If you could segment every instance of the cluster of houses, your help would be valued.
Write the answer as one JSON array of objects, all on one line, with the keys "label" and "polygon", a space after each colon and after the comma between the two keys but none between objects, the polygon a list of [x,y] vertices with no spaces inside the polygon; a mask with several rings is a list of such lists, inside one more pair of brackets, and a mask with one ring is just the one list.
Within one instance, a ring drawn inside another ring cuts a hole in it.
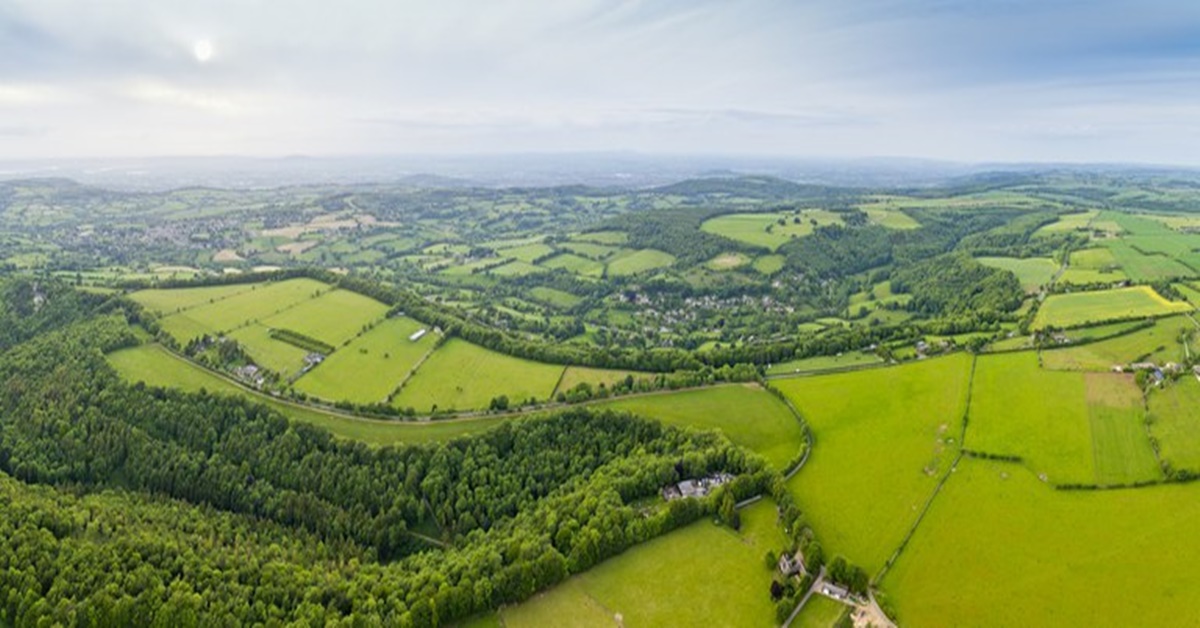
[{"label": "cluster of houses", "polygon": [[[1177,374],[1183,372],[1184,367],[1178,363],[1172,362],[1167,362],[1161,366],[1151,362],[1137,362],[1127,365],[1113,365],[1112,371],[1118,373],[1135,373],[1140,371],[1144,371],[1148,372],[1155,385],[1161,384],[1165,379],[1167,374]],[[1200,367],[1194,367],[1193,371],[1200,379]]]},{"label": "cluster of houses", "polygon": [[716,488],[733,480],[735,476],[722,472],[704,478],[684,480],[676,484],[672,484],[662,488],[661,493],[664,500],[669,501],[677,499],[693,497],[705,497]]},{"label": "cluster of houses", "polygon": [[247,365],[234,368],[232,372],[234,376],[260,389],[266,381],[261,368],[254,364],[247,364]]}]

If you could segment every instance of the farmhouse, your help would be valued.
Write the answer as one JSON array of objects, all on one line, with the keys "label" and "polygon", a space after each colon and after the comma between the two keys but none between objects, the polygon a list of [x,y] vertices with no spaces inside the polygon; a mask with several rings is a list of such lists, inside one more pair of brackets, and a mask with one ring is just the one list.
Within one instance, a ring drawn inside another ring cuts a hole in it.
[{"label": "farmhouse", "polygon": [[793,555],[789,555],[785,553],[780,555],[778,563],[778,568],[782,575],[787,576],[795,574],[804,575],[806,571],[803,561],[803,555],[798,551]]},{"label": "farmhouse", "polygon": [[849,591],[842,587],[829,582],[823,582],[820,588],[821,594],[834,599],[843,601],[849,599]]},{"label": "farmhouse", "polygon": [[721,472],[704,478],[684,480],[676,484],[668,485],[661,490],[661,494],[664,500],[669,501],[676,499],[692,497],[705,497],[714,489],[733,480],[734,476],[730,474]]},{"label": "farmhouse", "polygon": [[422,328],[412,334],[408,337],[409,341],[414,342],[419,340],[426,335],[428,330],[426,328]]}]

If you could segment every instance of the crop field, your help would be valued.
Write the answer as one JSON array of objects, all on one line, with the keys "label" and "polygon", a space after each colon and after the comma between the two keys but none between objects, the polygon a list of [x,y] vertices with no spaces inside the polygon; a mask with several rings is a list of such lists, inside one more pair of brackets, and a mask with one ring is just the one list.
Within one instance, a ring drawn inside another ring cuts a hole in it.
[{"label": "crop field", "polygon": [[409,374],[414,368],[436,345],[439,336],[429,332],[415,342],[409,340],[410,335],[427,326],[406,317],[392,317],[328,356],[324,362],[296,381],[295,389],[325,400],[364,403],[386,402],[388,396]]},{"label": "crop field", "polygon": [[1160,457],[1173,468],[1200,472],[1200,396],[1200,382],[1190,375],[1184,377],[1162,389],[1152,391],[1148,398],[1149,430],[1158,443]]},{"label": "crop field", "polygon": [[1126,239],[1106,241],[1106,245],[1112,252],[1122,270],[1132,279],[1139,281],[1154,281],[1174,278],[1196,276],[1196,272],[1173,257],[1162,254],[1148,255],[1134,248],[1133,244]]},{"label": "crop field", "polygon": [[595,388],[601,384],[610,387],[632,375],[636,379],[652,377],[652,374],[629,371],[576,366],[567,366],[555,392],[563,392],[571,390],[581,383],[588,383]]},{"label": "crop field", "polygon": [[1109,248],[1099,247],[1075,251],[1071,253],[1069,266],[1059,278],[1058,283],[1080,285],[1096,283],[1112,283],[1127,280],[1128,276],[1121,270],[1116,258]]},{"label": "crop field", "polygon": [[[940,493],[896,565],[888,573],[881,584],[896,609],[900,625],[923,626],[1160,626],[1189,624],[1194,614],[1194,600],[1200,598],[1200,579],[1195,579],[1195,557],[1200,550],[1200,538],[1193,532],[1200,513],[1200,484],[1167,485],[1133,490],[1093,491],[1055,491],[1018,465],[979,460],[964,460]],[[987,586],[964,586],[985,581]]]},{"label": "crop field", "polygon": [[1012,272],[1017,278],[1026,292],[1031,293],[1037,292],[1040,287],[1048,284],[1060,267],[1050,258],[1031,258],[991,257],[981,257],[976,260],[986,266]]},{"label": "crop field", "polygon": [[149,310],[164,315],[170,314],[201,305],[217,301],[256,288],[257,284],[234,284],[230,285],[174,289],[151,289],[138,291],[130,294],[129,297]]},{"label": "crop field", "polygon": [[875,354],[856,351],[851,351],[833,356],[821,356],[800,359],[772,365],[766,371],[767,375],[781,375],[817,372],[821,371],[882,364],[882,360]]},{"label": "crop field", "polygon": [[336,290],[300,304],[262,322],[267,328],[286,329],[320,340],[337,348],[362,332],[364,327],[383,318],[388,310],[387,306],[368,297],[346,290]]},{"label": "crop field", "polygon": [[1066,328],[1093,323],[1122,319],[1162,316],[1192,310],[1191,306],[1184,302],[1168,301],[1147,285],[1110,290],[1052,295],[1044,301],[1034,321],[1033,328],[1040,329],[1051,326],[1059,328]]},{"label": "crop field", "polygon": [[801,237],[811,234],[816,226],[843,224],[841,217],[835,213],[823,210],[810,209],[801,211],[799,216],[789,212],[730,214],[715,217],[704,222],[700,227],[704,231],[757,246],[761,246],[773,251],[794,237]]},{"label": "crop field", "polygon": [[1093,373],[1084,376],[1085,390],[1091,429],[1097,483],[1101,485],[1117,485],[1162,479],[1162,473],[1144,425],[1145,413],[1142,394],[1130,375]]},{"label": "crop field", "polygon": [[783,268],[785,261],[785,256],[776,254],[761,256],[755,259],[752,265],[754,269],[764,274],[769,275],[776,273]]},{"label": "crop field", "polygon": [[539,400],[549,399],[564,370],[564,366],[544,364],[512,357],[485,349],[458,339],[450,339],[435,351],[408,381],[392,404],[400,408],[412,407],[423,414],[435,407],[440,410],[463,410],[487,408],[493,398],[506,394],[513,406],[531,398]]},{"label": "crop field", "polygon": [[1083,375],[1075,373],[1047,371],[1038,368],[1037,355],[1029,351],[979,357],[976,364],[965,443],[967,449],[994,454],[1020,456],[1031,470],[1054,483],[1090,483],[1096,477]]},{"label": "crop field", "polygon": [[822,543],[827,556],[841,555],[874,574],[897,548],[958,452],[961,421],[966,407],[971,358],[963,353],[896,367],[772,381],[771,385],[786,394],[799,410],[814,434],[814,446],[807,464],[790,482],[788,486]]},{"label": "crop field", "polygon": [[644,249],[635,251],[621,253],[609,260],[607,269],[610,276],[627,276],[669,266],[675,262],[674,256],[664,252],[652,249]]},{"label": "crop field", "polygon": [[240,396],[268,405],[291,420],[311,424],[328,430],[337,437],[358,441],[375,446],[403,443],[417,443],[449,440],[461,436],[481,433],[499,425],[499,421],[487,419],[469,419],[449,421],[405,422],[353,418],[287,403],[245,389],[171,354],[159,344],[146,344],[107,355],[108,361],[125,380],[135,383],[141,381],[152,386],[177,388],[189,392],[197,392],[203,388],[210,392]]},{"label": "crop field", "polygon": [[775,524],[775,509],[773,503],[764,500],[741,510],[742,528],[738,533],[704,519],[631,549],[523,603],[500,611],[500,617],[505,628],[556,626],[676,626],[680,627],[741,626],[776,627],[774,608],[768,592],[773,573],[763,565],[763,555],[782,546],[784,539]]},{"label": "crop field", "polygon": [[734,442],[762,455],[776,468],[782,469],[797,456],[804,442],[802,426],[782,401],[757,386],[734,384],[668,394],[658,394],[617,400],[604,404],[605,407],[628,411],[669,424],[684,425],[701,429],[718,429]]},{"label": "crop field", "polygon": [[1192,332],[1196,327],[1186,316],[1176,316],[1156,320],[1153,326],[1079,346],[1051,349],[1042,351],[1042,363],[1045,368],[1059,370],[1109,371],[1113,365],[1123,365],[1140,361],[1152,361],[1159,365],[1169,361],[1182,362],[1185,356],[1185,349],[1179,341],[1181,334]]},{"label": "crop field", "polygon": [[304,365],[304,359],[308,351],[271,337],[268,327],[256,323],[239,329],[229,335],[239,343],[256,364],[283,375],[291,375],[299,371]]},{"label": "crop field", "polygon": [[326,284],[307,279],[293,279],[282,282],[256,285],[252,290],[242,292],[216,302],[203,304],[162,319],[161,324],[164,330],[183,343],[203,334],[223,333],[265,319],[329,290]]}]

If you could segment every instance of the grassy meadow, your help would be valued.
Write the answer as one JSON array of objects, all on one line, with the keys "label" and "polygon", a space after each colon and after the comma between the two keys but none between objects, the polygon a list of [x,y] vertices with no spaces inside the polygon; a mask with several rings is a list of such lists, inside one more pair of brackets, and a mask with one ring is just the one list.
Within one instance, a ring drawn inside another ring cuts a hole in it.
[{"label": "grassy meadow", "polygon": [[1041,355],[1044,368],[1059,370],[1108,371],[1115,365],[1124,365],[1132,362],[1149,360],[1159,364],[1169,361],[1182,362],[1185,356],[1185,349],[1179,339],[1183,333],[1195,331],[1195,325],[1185,316],[1157,319],[1153,326],[1082,345],[1044,350]]},{"label": "grassy meadow", "polygon": [[440,410],[486,409],[493,398],[506,394],[513,407],[530,398],[542,401],[550,398],[564,370],[564,366],[538,363],[501,354],[455,338],[447,341],[433,353],[407,382],[392,403],[399,408],[411,407],[422,413],[428,412],[434,407]]},{"label": "grassy meadow", "polygon": [[842,218],[835,213],[824,210],[807,209],[796,215],[790,212],[748,213],[721,215],[705,221],[700,227],[703,231],[769,249],[773,251],[793,238],[810,235],[817,226],[843,224]]},{"label": "grassy meadow", "polygon": [[899,545],[958,452],[961,420],[966,406],[971,357],[957,354],[895,367],[819,376],[775,380],[770,383],[789,397],[806,420],[814,436],[814,447],[806,465],[788,484],[820,540],[828,557],[840,554],[872,573],[878,571]]},{"label": "grassy meadow", "polygon": [[768,376],[808,373],[830,370],[880,365],[884,362],[875,354],[856,351],[850,351],[838,355],[804,358],[771,365],[766,372]]},{"label": "grassy meadow", "polygon": [[1161,316],[1192,310],[1188,303],[1168,301],[1147,285],[1110,290],[1052,295],[1044,301],[1035,318],[1033,328],[1038,329],[1049,327],[1066,328],[1093,323],[1113,320]]},{"label": "grassy meadow", "polygon": [[214,302],[208,302],[164,318],[160,320],[161,327],[182,344],[202,334],[227,333],[237,328],[261,321],[317,297],[330,289],[326,284],[308,279],[293,279],[281,282],[257,285],[254,289],[240,292]]},{"label": "grassy meadow", "polygon": [[386,305],[360,294],[345,290],[334,290],[317,298],[306,301],[262,321],[264,326],[277,329],[287,329],[316,339],[335,347],[340,347],[361,332],[365,326],[384,317],[388,309]]},{"label": "grassy meadow", "polygon": [[439,337],[433,333],[427,333],[415,342],[409,340],[410,335],[427,326],[407,317],[391,317],[328,356],[325,361],[295,382],[295,389],[325,400],[365,403],[385,402],[387,398],[427,354],[434,349]]},{"label": "grassy meadow", "polygon": [[652,249],[643,249],[635,251],[623,252],[611,258],[607,266],[607,274],[614,276],[626,276],[666,267],[672,265],[675,261],[674,256],[664,252]]},{"label": "grassy meadow", "polygon": [[978,257],[977,261],[986,266],[1012,272],[1027,293],[1036,293],[1041,286],[1047,285],[1059,269],[1059,265],[1049,258]]},{"label": "grassy meadow", "polygon": [[1152,391],[1148,398],[1149,430],[1158,443],[1161,458],[1177,470],[1183,469],[1200,473],[1200,397],[1200,382],[1188,375],[1162,389]]}]

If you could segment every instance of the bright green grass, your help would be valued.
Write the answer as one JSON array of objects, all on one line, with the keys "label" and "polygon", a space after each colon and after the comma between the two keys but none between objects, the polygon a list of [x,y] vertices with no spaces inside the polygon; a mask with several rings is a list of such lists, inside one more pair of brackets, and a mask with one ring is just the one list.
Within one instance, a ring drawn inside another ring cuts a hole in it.
[{"label": "bright green grass", "polygon": [[[1164,254],[1158,254],[1148,255],[1136,249],[1130,240],[1134,239],[1131,235],[1118,240],[1107,240],[1105,244],[1113,253],[1123,271],[1131,278],[1137,281],[1154,281],[1179,277],[1196,276],[1195,272],[1175,259]],[[1143,251],[1149,250],[1142,247]]]},{"label": "bright green grass", "polygon": [[1099,270],[1115,268],[1118,266],[1117,260],[1110,249],[1104,248],[1091,248],[1074,251],[1070,254],[1070,267],[1084,269]]},{"label": "bright green grass", "polygon": [[1148,397],[1150,431],[1159,444],[1160,457],[1175,469],[1185,469],[1200,473],[1200,382],[1189,374],[1160,390],[1153,390]]},{"label": "bright green grass", "polygon": [[588,276],[599,276],[603,274],[605,267],[603,263],[592,260],[569,253],[564,253],[542,262],[541,265],[547,268],[554,269],[563,269],[575,273]]},{"label": "bright green grass", "polygon": [[1182,295],[1184,299],[1188,301],[1194,307],[1200,306],[1200,290],[1198,290],[1190,284],[1181,283],[1177,283],[1172,285],[1173,288]]},{"label": "bright green grass", "polygon": [[363,327],[384,317],[388,309],[386,305],[360,294],[345,290],[335,290],[262,321],[263,325],[272,328],[290,330],[322,341],[337,348],[363,331]]},{"label": "bright green grass", "polygon": [[233,332],[230,336],[237,341],[254,361],[258,365],[286,376],[296,373],[304,366],[304,358],[308,352],[292,345],[272,338],[268,328],[260,324],[253,324]]},{"label": "bright green grass", "polygon": [[881,583],[904,626],[1176,626],[1193,624],[1195,599],[1200,599],[1200,579],[1195,578],[1200,542],[1194,524],[1200,517],[1200,484],[1168,485],[1132,490],[1096,491],[1054,491],[1017,465],[965,459],[940,493],[903,554]]},{"label": "bright green grass", "polygon": [[1083,285],[1095,283],[1112,283],[1127,280],[1128,276],[1120,270],[1118,262],[1110,249],[1101,247],[1079,250],[1071,253],[1069,266],[1059,279],[1059,283],[1066,284]]},{"label": "bright green grass", "polygon": [[604,244],[617,245],[623,244],[628,241],[628,234],[620,231],[600,231],[576,235],[573,239],[579,241],[586,241]]},{"label": "bright green grass", "polygon": [[542,286],[530,288],[529,293],[530,298],[552,306],[563,309],[571,308],[581,303],[583,299],[570,293]]},{"label": "bright green grass", "polygon": [[867,215],[870,223],[892,229],[898,229],[902,230],[919,228],[921,224],[904,212],[882,203],[878,204],[859,206]]},{"label": "bright green grass", "polygon": [[795,237],[801,237],[811,234],[816,226],[843,224],[841,217],[835,213],[824,210],[811,209],[802,211],[798,217],[789,212],[729,214],[708,219],[700,226],[703,231],[768,249],[772,251]]},{"label": "bright green grass", "polygon": [[755,259],[752,265],[754,269],[764,274],[769,275],[776,273],[783,268],[786,259],[783,255],[774,254],[761,256]]},{"label": "bright green grass", "polygon": [[230,296],[253,289],[256,284],[235,284],[231,285],[173,289],[151,289],[138,291],[130,294],[129,297],[149,310],[163,314],[175,313],[189,308],[223,299]]},{"label": "bright green grass", "polygon": [[965,443],[968,449],[992,454],[1019,455],[1031,470],[1055,484],[1074,483],[1092,483],[1095,477],[1091,432],[1083,376],[1077,373],[1047,371],[1039,368],[1036,354],[1028,352],[980,356],[976,364]]},{"label": "bright green grass", "polygon": [[830,628],[845,614],[849,612],[848,606],[822,595],[813,595],[804,606],[791,625],[796,628]]},{"label": "bright green grass", "polygon": [[1117,270],[1101,270],[1081,269],[1072,267],[1065,270],[1058,279],[1056,283],[1068,285],[1112,284],[1128,280],[1128,276],[1123,271]]},{"label": "bright green grass", "polygon": [[[556,626],[667,626],[678,627],[747,626],[776,626],[769,588],[773,575],[762,563],[765,552],[779,549],[785,541],[775,523],[775,506],[764,500],[741,510],[742,529],[739,533],[703,520],[635,547],[519,605],[500,611],[505,628]],[[614,620],[619,613],[621,622]]]},{"label": "bright green grass", "polygon": [[587,383],[596,388],[601,384],[610,387],[625,380],[630,374],[636,379],[652,378],[652,374],[635,372],[631,371],[574,366],[568,366],[564,372],[555,392],[565,392],[571,390],[581,383]]},{"label": "bright green grass", "polygon": [[517,260],[506,264],[491,268],[487,272],[493,275],[505,277],[517,277],[542,272],[546,272],[546,269],[527,262]]},{"label": "bright green grass", "polygon": [[1102,321],[1159,316],[1192,310],[1188,303],[1168,301],[1147,285],[1110,290],[1052,295],[1043,302],[1032,327],[1039,329],[1049,326],[1064,328]]},{"label": "bright green grass", "polygon": [[735,443],[762,455],[775,467],[781,469],[799,453],[804,441],[802,426],[785,404],[768,392],[754,385],[739,385],[712,387],[676,393],[643,396],[617,400],[603,405],[607,407],[629,411],[670,424],[685,425],[702,429],[719,429]]},{"label": "bright green grass", "polygon": [[741,253],[723,253],[706,262],[705,266],[710,269],[720,271],[729,270],[743,266],[752,261],[749,257]]},{"label": "bright green grass", "polygon": [[1145,428],[1143,398],[1131,375],[1093,373],[1085,376],[1085,387],[1096,472],[1096,482],[1101,485],[1118,485],[1163,479],[1159,465]]},{"label": "bright green grass", "polygon": [[329,289],[327,284],[304,278],[275,283],[255,284],[251,290],[245,291],[213,303],[207,303],[160,320],[162,328],[182,343],[204,334],[224,333],[239,327],[258,322],[286,309],[308,300]]},{"label": "bright green grass", "polygon": [[482,419],[448,421],[412,422],[377,421],[354,418],[283,402],[243,388],[173,355],[159,345],[149,344],[112,353],[106,357],[122,377],[131,382],[141,381],[152,386],[170,387],[192,392],[204,389],[216,393],[241,396],[268,405],[290,419],[326,429],[338,437],[378,446],[401,443],[414,443],[443,441],[458,437],[484,432],[498,425],[498,421]]},{"label": "bright green grass", "polygon": [[1194,330],[1194,324],[1184,315],[1156,320],[1154,326],[1103,340],[1077,346],[1042,351],[1042,363],[1045,368],[1059,370],[1076,370],[1109,371],[1113,365],[1124,365],[1138,361],[1152,361],[1159,364],[1169,361],[1182,362],[1185,356],[1184,346],[1177,340],[1182,333]]},{"label": "bright green grass", "polygon": [[619,247],[603,245],[589,242],[566,242],[559,247],[580,256],[600,261],[604,260],[623,250]]},{"label": "bright green grass", "polygon": [[507,263],[506,259],[497,257],[494,257],[450,266],[441,271],[442,274],[452,276],[463,276],[476,274]]},{"label": "bright green grass", "polygon": [[1040,287],[1048,283],[1059,269],[1058,264],[1048,258],[980,257],[976,259],[983,265],[1012,272],[1017,278],[1026,292],[1030,293],[1037,292]]},{"label": "bright green grass", "polygon": [[385,403],[389,394],[404,380],[424,356],[433,350],[439,336],[428,332],[416,342],[409,340],[410,335],[427,326],[406,317],[392,317],[333,353],[321,364],[299,379],[295,385],[296,389],[319,398],[334,401],[349,401],[357,403]]},{"label": "bright green grass", "polygon": [[499,250],[498,253],[502,256],[521,261],[531,263],[536,259],[552,254],[556,249],[544,243],[532,243],[521,246]]},{"label": "bright green grass", "polygon": [[966,403],[971,358],[963,353],[889,368],[772,381],[771,385],[788,395],[814,432],[814,447],[806,465],[788,484],[823,545],[827,556],[841,555],[872,573],[877,572],[899,545],[939,481],[957,455],[960,426]]},{"label": "bright green grass", "polygon": [[408,381],[393,402],[398,407],[411,407],[420,412],[428,412],[435,406],[441,410],[463,410],[487,408],[492,399],[505,394],[513,406],[528,399],[546,400],[550,397],[563,371],[564,366],[544,364],[512,357],[479,347],[458,339],[450,339],[435,351]]},{"label": "bright green grass", "polygon": [[834,356],[820,356],[795,360],[772,365],[767,370],[767,375],[782,375],[796,373],[804,373],[877,364],[881,364],[882,360],[876,354],[852,351]]},{"label": "bright green grass", "polygon": [[635,251],[621,253],[610,259],[607,269],[609,276],[627,276],[672,265],[675,261],[674,256],[664,252],[652,249],[644,249]]},{"label": "bright green grass", "polygon": [[1040,228],[1034,233],[1039,235],[1044,234],[1060,233],[1085,229],[1092,220],[1100,213],[1094,209],[1089,211],[1072,213],[1063,215],[1056,221]]}]

